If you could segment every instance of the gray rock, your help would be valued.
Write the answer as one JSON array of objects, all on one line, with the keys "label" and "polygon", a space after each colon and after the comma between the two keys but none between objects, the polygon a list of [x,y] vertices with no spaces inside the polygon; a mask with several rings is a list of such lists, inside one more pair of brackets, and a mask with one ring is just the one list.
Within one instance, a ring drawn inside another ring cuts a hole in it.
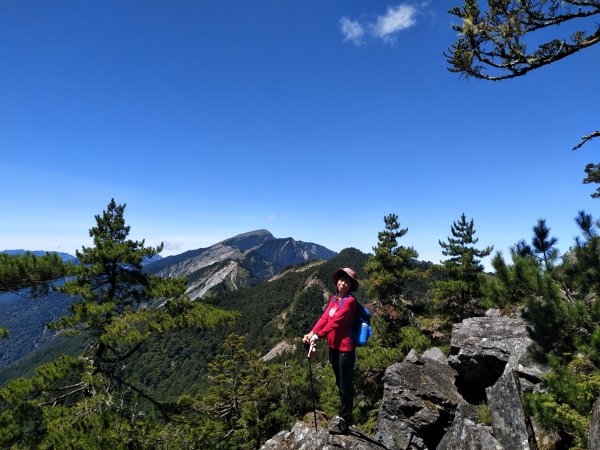
[{"label": "gray rock", "polygon": [[375,439],[381,442],[390,449],[425,449],[435,447],[452,421],[455,408],[464,401],[453,384],[458,373],[448,365],[429,358],[423,358],[415,352],[407,360],[391,365],[386,371],[384,377],[384,393],[379,412]]},{"label": "gray rock", "polygon": [[503,450],[502,446],[492,434],[492,428],[491,426],[480,423],[480,405],[462,404],[457,407],[454,421],[451,428],[444,436],[436,450]]},{"label": "gray rock", "polygon": [[515,349],[515,345],[523,341],[530,342],[529,334],[526,327],[526,322],[522,319],[516,319],[505,317],[475,317],[466,319],[462,322],[453,326],[451,344],[453,360],[458,361],[481,355],[489,356],[506,363]]},{"label": "gray rock", "polygon": [[406,357],[405,357],[404,361],[409,363],[416,364],[423,364],[423,362],[421,356],[413,349],[412,348]]},{"label": "gray rock", "polygon": [[448,363],[447,358],[447,357],[443,352],[442,350],[437,347],[433,347],[425,351],[422,356],[425,358],[428,358],[437,361],[441,363],[446,364]]},{"label": "gray rock", "polygon": [[528,386],[531,390],[535,389],[535,385],[540,382],[542,375],[548,371],[546,367],[534,361],[531,352],[534,344],[529,335],[525,321],[521,318],[495,317],[478,317],[466,319],[462,322],[453,326],[450,355],[448,359],[449,364],[459,372],[460,378],[458,382],[460,390],[468,401],[476,404],[482,402],[485,398],[485,388],[493,385],[505,371],[510,372],[516,371],[532,383]]},{"label": "gray rock", "polygon": [[485,312],[485,316],[488,317],[501,317],[502,315],[502,313],[500,309],[494,308],[490,308]]},{"label": "gray rock", "polygon": [[436,448],[438,450],[505,450],[502,446],[485,427],[468,418],[460,417],[455,420],[452,427],[444,436]]},{"label": "gray rock", "polygon": [[523,403],[523,398],[518,376],[515,372],[507,371],[494,385],[486,390],[488,402],[494,435],[504,448],[512,450],[537,450],[537,446],[531,422],[524,412]]},{"label": "gray rock", "polygon": [[329,450],[342,448],[346,449],[365,450],[382,450],[382,445],[374,441],[370,438],[354,429],[349,435],[332,435],[325,429],[316,430],[312,427],[302,422],[296,422],[291,431],[282,431],[277,434],[266,442],[261,448],[263,450],[307,450],[318,449]]},{"label": "gray rock", "polygon": [[383,423],[376,433],[374,437],[377,441],[381,442],[387,449],[394,450],[427,450],[427,447],[422,438],[420,438],[412,427],[402,420],[396,421],[388,421]]},{"label": "gray rock", "polygon": [[600,396],[595,402],[593,407],[592,414],[590,429],[589,440],[589,450],[600,450]]}]

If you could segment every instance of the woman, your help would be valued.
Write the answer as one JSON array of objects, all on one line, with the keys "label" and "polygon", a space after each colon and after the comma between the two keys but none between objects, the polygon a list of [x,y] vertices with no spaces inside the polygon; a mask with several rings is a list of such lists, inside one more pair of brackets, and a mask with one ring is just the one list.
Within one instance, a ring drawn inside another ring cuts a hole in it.
[{"label": "woman", "polygon": [[329,428],[330,433],[339,434],[347,434],[351,422],[354,392],[353,387],[353,375],[355,359],[355,346],[350,335],[356,312],[356,301],[352,294],[359,286],[356,272],[350,268],[340,268],[333,273],[332,280],[338,291],[330,301],[324,313],[310,332],[303,337],[303,342],[307,344],[315,344],[319,339],[327,337],[329,352],[329,359],[335,376],[341,402],[339,416],[334,417]]}]

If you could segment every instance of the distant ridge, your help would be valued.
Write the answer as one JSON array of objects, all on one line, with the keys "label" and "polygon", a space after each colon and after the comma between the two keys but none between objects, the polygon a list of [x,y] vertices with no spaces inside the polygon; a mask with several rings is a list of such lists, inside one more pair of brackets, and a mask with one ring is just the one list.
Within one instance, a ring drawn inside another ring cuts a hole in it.
[{"label": "distant ridge", "polygon": [[15,250],[6,250],[0,251],[0,253],[4,254],[15,255],[20,255],[24,254],[28,252],[37,256],[42,256],[47,253],[58,254],[64,262],[72,261],[77,259],[76,257],[70,254],[62,252],[51,251],[35,250],[13,249]]},{"label": "distant ridge", "polygon": [[[269,231],[262,229],[237,235],[206,248],[191,250],[178,255],[162,258],[144,265],[144,270],[161,276],[188,277],[188,295],[193,299],[205,296],[215,296],[222,293],[233,292],[240,288],[255,286],[282,272],[286,268],[316,260],[327,260],[337,254],[319,244],[297,241],[290,237],[280,239],[273,236]],[[54,292],[31,301],[10,293],[0,295],[0,326],[7,326],[12,330],[11,339],[0,341],[0,369],[11,366],[35,350],[58,338],[56,334],[46,329],[44,324],[68,313],[67,309],[74,299]],[[67,261],[77,262],[76,257],[65,253],[58,254]],[[6,250],[1,253],[14,254],[24,254],[27,250]],[[42,255],[47,252],[39,250],[31,253]]]},{"label": "distant ridge", "polygon": [[170,256],[144,267],[148,272],[165,277],[188,277],[188,294],[192,299],[236,290],[242,287],[253,286],[277,274],[286,267],[316,260],[327,260],[337,254],[323,246],[309,242],[297,241],[292,238],[276,238],[267,230],[261,229],[240,234],[222,241],[210,247],[187,251],[179,255]]},{"label": "distant ridge", "polygon": [[[15,249],[13,250],[6,250],[0,251],[0,253],[4,254],[15,255],[20,255],[25,254],[28,252],[37,256],[42,256],[48,253],[54,254],[58,254],[64,262],[77,262],[77,257],[67,253],[54,251],[34,250]],[[144,265],[156,262],[164,258],[159,255],[158,254],[149,259],[145,259],[141,264]]]}]

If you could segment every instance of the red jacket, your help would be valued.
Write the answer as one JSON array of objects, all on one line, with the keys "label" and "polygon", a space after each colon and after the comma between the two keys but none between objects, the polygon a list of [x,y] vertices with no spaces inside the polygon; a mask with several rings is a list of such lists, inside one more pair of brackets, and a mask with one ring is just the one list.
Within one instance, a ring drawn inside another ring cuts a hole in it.
[{"label": "red jacket", "polygon": [[[352,351],[355,347],[350,334],[356,312],[356,301],[353,296],[349,295],[338,302],[337,296],[333,296],[323,314],[311,331],[316,334],[321,338],[327,335],[328,347],[334,349],[341,351]],[[338,306],[341,302],[341,308]]]}]

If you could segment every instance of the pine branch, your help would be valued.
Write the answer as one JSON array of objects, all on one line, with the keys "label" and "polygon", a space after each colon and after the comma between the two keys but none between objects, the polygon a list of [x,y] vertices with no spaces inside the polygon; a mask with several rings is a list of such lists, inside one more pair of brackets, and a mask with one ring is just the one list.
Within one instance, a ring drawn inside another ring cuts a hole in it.
[{"label": "pine branch", "polygon": [[600,130],[593,132],[581,138],[581,142],[572,149],[573,150],[577,150],[589,141],[597,137],[600,137]]}]

